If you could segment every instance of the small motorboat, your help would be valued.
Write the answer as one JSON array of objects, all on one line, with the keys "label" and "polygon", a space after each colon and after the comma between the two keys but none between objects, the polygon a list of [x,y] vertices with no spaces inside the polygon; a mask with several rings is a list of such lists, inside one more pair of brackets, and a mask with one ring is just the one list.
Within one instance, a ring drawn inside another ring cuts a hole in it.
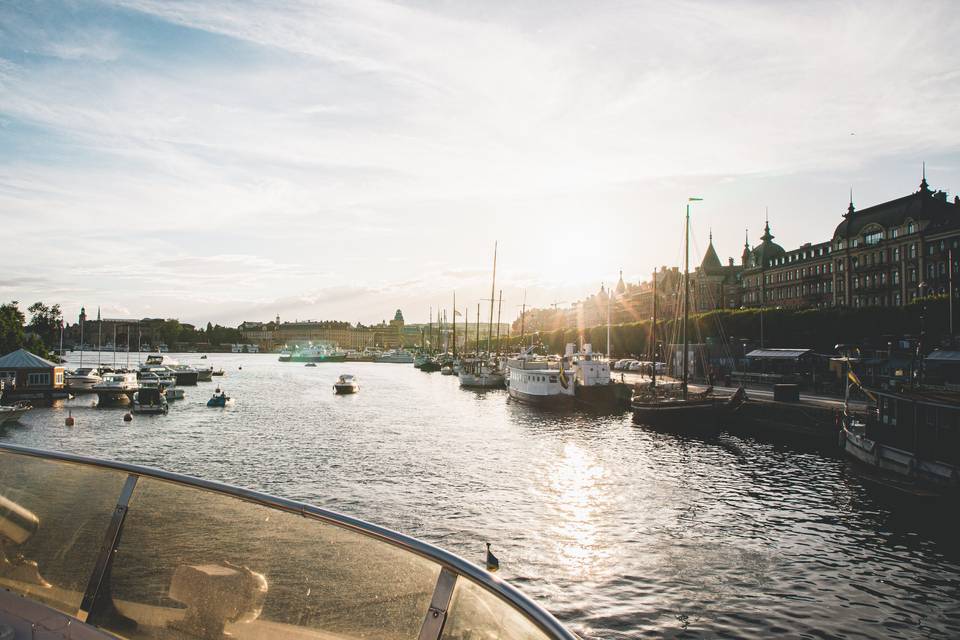
[{"label": "small motorboat", "polygon": [[344,374],[339,377],[337,381],[333,386],[336,394],[352,394],[359,391],[359,385],[354,375]]},{"label": "small motorboat", "polygon": [[222,376],[224,375],[224,371],[221,367],[221,369],[212,371],[212,376]]},{"label": "small motorboat", "polygon": [[208,400],[207,405],[209,407],[224,407],[233,400],[228,396],[218,387],[212,397]]},{"label": "small motorboat", "polygon": [[135,414],[167,414],[169,409],[166,396],[159,383],[142,384],[140,389],[133,395],[133,405],[132,412]]},{"label": "small motorboat", "polygon": [[1,425],[7,422],[17,422],[21,416],[31,410],[32,406],[23,402],[19,402],[10,406],[0,406],[0,425]]},{"label": "small motorboat", "polygon": [[315,362],[309,362],[305,364],[305,367],[315,367],[317,366]]},{"label": "small motorboat", "polygon": [[213,367],[207,367],[205,368],[198,368],[197,371],[198,377],[198,381],[207,382],[211,381],[213,373]]},{"label": "small motorboat", "polygon": [[207,359],[207,355],[205,354],[201,356],[200,359],[204,359],[203,360]]}]

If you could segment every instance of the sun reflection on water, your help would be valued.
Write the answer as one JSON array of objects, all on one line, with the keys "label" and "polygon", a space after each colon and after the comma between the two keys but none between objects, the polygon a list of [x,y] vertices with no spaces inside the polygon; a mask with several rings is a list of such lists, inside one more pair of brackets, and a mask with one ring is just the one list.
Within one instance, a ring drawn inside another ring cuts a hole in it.
[{"label": "sun reflection on water", "polygon": [[604,560],[609,556],[598,524],[601,520],[600,512],[609,500],[604,485],[608,470],[588,451],[576,443],[566,443],[559,458],[551,465],[547,480],[548,489],[554,508],[554,518],[550,531],[557,562],[565,566],[570,575],[577,578],[585,578],[595,573]]}]

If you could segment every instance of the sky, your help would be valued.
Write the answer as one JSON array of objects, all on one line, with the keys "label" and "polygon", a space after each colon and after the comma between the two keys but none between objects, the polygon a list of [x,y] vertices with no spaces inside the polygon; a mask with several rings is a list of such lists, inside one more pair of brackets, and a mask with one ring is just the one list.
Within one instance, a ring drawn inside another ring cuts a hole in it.
[{"label": "sky", "polygon": [[776,241],[786,248],[829,239],[851,195],[860,209],[917,190],[923,161],[931,188],[960,192],[960,12],[955,2],[545,2],[189,1],[5,1],[0,4],[0,219],[3,243],[0,300],[60,302],[68,318],[101,307],[105,317],[176,317],[186,322],[235,325],[244,320],[334,319],[368,323],[389,319],[399,307],[408,322],[426,321],[431,308],[470,307],[489,297],[494,242],[499,242],[497,289],[503,289],[503,319],[515,319],[525,294],[528,306],[567,305],[617,280],[644,281],[655,266],[679,264],[686,197],[704,197],[692,210],[692,255],[699,261],[711,230],[718,255],[740,257],[746,232],[757,243],[767,210]]}]

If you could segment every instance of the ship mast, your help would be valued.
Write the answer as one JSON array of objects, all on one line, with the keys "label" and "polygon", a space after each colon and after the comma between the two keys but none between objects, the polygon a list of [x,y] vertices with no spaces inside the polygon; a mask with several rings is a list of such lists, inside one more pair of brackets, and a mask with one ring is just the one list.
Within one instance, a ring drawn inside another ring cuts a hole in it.
[{"label": "ship mast", "polygon": [[657,272],[655,268],[653,275],[653,317],[651,330],[653,350],[653,361],[651,375],[651,387],[655,392],[656,382],[657,356]]},{"label": "ship mast", "polygon": [[488,330],[487,351],[488,356],[491,352],[492,333],[493,325],[493,308],[495,300],[495,287],[496,273],[497,251],[497,243],[495,240],[495,248],[493,262],[493,267],[491,288],[490,307]]}]

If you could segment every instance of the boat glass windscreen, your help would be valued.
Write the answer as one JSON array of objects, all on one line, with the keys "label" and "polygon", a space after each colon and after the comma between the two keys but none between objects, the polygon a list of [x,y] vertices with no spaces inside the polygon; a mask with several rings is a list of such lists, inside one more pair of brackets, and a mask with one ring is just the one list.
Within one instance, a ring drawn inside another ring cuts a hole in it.
[{"label": "boat glass windscreen", "polygon": [[[0,586],[43,602],[124,638],[234,638],[407,639],[442,637],[451,640],[482,638],[544,639],[573,637],[563,630],[547,634],[531,617],[550,617],[507,587],[482,586],[461,567],[449,564],[425,545],[415,552],[410,539],[388,537],[358,525],[314,513],[319,510],[228,487],[138,468],[130,472],[90,461],[52,460],[6,449],[0,450]],[[430,619],[445,614],[445,624],[430,626]],[[441,598],[443,583],[450,587]]]}]

